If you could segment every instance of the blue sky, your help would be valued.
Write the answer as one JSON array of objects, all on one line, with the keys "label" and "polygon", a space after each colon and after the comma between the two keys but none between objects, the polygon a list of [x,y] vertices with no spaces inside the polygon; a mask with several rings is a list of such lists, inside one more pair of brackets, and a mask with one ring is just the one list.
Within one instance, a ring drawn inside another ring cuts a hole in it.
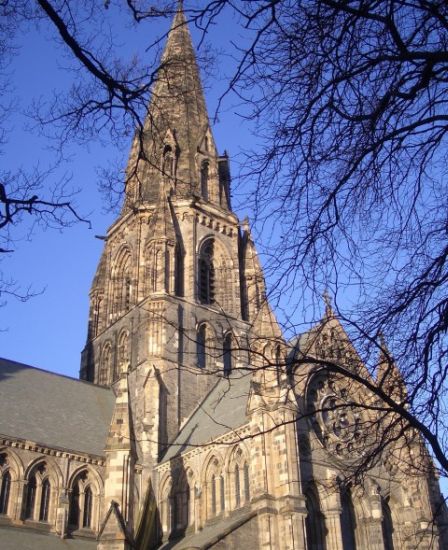
[{"label": "blue sky", "polygon": [[[88,309],[88,293],[103,245],[94,235],[104,235],[117,214],[104,212],[107,205],[98,190],[98,170],[107,166],[109,161],[117,161],[124,166],[130,144],[117,151],[104,135],[101,143],[93,141],[86,146],[70,145],[66,152],[68,157],[57,174],[68,173],[71,177],[70,185],[79,192],[74,199],[80,212],[86,214],[92,225],[81,224],[62,230],[35,228],[30,240],[28,236],[29,225],[25,222],[13,229],[17,240],[14,253],[2,258],[1,266],[6,277],[14,278],[23,290],[29,287],[38,294],[25,303],[8,297],[7,304],[0,308],[0,356],[72,376],[78,376],[80,356],[86,337]],[[78,75],[64,69],[71,66],[63,51],[54,41],[54,30],[45,27],[38,29],[31,25],[16,38],[18,50],[9,69],[16,105],[8,121],[8,144],[3,150],[2,169],[29,168],[37,164],[42,168],[52,165],[55,155],[51,149],[52,143],[38,134],[31,119],[25,114],[33,101],[50,98],[54,91],[68,88]],[[137,29],[127,28],[117,14],[112,14],[112,25],[122,33],[115,41],[126,56],[135,53],[152,64],[155,51],[146,51],[148,44],[168,30],[169,20]],[[238,171],[238,154],[249,138],[248,129],[234,113],[231,103],[227,102],[213,128],[219,151],[227,149],[232,157],[232,172]],[[206,95],[210,116],[214,113],[225,82],[221,61],[222,56],[205,78]],[[214,48],[224,48],[232,37],[228,30],[212,28]],[[199,33],[193,29],[194,40],[198,43]]]}]

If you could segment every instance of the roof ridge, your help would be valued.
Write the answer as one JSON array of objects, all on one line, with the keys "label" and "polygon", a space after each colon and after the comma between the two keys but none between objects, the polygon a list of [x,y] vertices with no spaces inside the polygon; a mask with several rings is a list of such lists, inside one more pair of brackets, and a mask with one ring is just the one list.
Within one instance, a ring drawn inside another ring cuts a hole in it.
[{"label": "roof ridge", "polygon": [[110,391],[111,388],[104,387],[96,384],[92,382],[73,377],[69,375],[65,374],[58,373],[50,370],[37,367],[24,363],[3,357],[0,357],[0,361],[4,361],[8,363],[12,363],[19,366],[30,369],[36,370],[52,375],[62,378],[65,378],[72,381],[89,385],[90,386],[100,388],[100,389]]}]

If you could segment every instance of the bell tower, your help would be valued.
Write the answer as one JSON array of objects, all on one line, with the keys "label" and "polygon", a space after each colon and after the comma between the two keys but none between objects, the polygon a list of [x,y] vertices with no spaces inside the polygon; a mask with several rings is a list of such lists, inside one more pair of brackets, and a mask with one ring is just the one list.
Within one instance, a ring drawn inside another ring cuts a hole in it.
[{"label": "bell tower", "polygon": [[[217,380],[249,364],[248,344],[255,324],[260,338],[260,317],[268,318],[266,337],[279,338],[280,332],[270,312],[263,314],[265,303],[258,293],[248,287],[252,284],[261,285],[261,273],[253,244],[246,226],[242,227],[231,209],[229,161],[227,155],[218,153],[210,126],[192,41],[181,5],[173,20],[143,129],[134,136],[127,169],[126,196],[121,214],[108,231],[104,248],[90,293],[90,312],[87,343],[82,355],[80,377],[100,385],[112,386],[120,397],[127,387],[129,413],[125,416],[132,426],[127,433],[139,443],[125,452],[134,453],[134,461],[143,465],[143,477],[160,458],[183,424]],[[247,300],[256,295],[257,299],[249,306]]]}]

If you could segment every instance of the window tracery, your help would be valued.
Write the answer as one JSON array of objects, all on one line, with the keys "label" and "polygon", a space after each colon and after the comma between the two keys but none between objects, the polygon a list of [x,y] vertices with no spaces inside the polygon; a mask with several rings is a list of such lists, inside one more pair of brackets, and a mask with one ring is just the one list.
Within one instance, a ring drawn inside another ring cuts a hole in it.
[{"label": "window tracery", "polygon": [[365,451],[369,431],[362,427],[365,421],[365,412],[354,404],[353,388],[349,393],[344,386],[344,382],[326,369],[321,369],[311,377],[307,391],[307,405],[311,420],[316,433],[321,442],[328,450],[337,456],[347,458],[354,457]]},{"label": "window tracery", "polygon": [[46,463],[41,463],[33,469],[28,477],[27,483],[25,489],[25,499],[24,518],[30,520],[45,522],[49,521],[51,510],[52,485]]}]

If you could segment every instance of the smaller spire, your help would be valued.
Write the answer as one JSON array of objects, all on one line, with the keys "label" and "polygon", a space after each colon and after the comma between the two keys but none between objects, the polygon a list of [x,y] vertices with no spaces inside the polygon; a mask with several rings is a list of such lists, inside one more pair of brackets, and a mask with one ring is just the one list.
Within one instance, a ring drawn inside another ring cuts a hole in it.
[{"label": "smaller spire", "polygon": [[406,386],[401,373],[394,360],[388,348],[383,332],[381,330],[378,334],[379,352],[376,381],[377,385],[381,387],[395,399],[404,400],[407,394]]},{"label": "smaller spire", "polygon": [[332,301],[328,288],[326,288],[323,293],[322,296],[323,299],[325,304],[325,317],[327,318],[334,317],[334,312],[332,306]]}]

